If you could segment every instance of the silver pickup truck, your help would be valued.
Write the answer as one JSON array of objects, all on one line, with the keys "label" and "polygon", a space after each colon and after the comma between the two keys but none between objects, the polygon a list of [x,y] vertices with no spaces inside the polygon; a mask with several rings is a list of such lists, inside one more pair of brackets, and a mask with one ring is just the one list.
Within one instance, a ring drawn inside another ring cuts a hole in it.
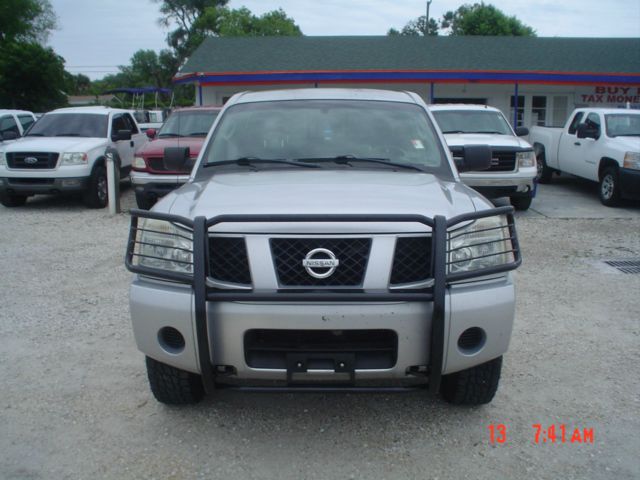
[{"label": "silver pickup truck", "polygon": [[[498,388],[503,354],[507,351],[514,319],[514,287],[511,272],[521,263],[512,207],[495,208],[483,197],[461,183],[450,153],[425,103],[414,93],[371,90],[303,89],[239,94],[231,98],[215,121],[187,184],[163,198],[151,211],[133,210],[125,263],[135,275],[130,288],[130,305],[134,334],[139,349],[145,354],[150,387],[158,401],[171,404],[194,403],[217,388],[326,390],[427,388],[455,404],[480,404],[490,402]],[[466,146],[463,167],[474,171],[489,167],[491,156],[487,146]]]}]

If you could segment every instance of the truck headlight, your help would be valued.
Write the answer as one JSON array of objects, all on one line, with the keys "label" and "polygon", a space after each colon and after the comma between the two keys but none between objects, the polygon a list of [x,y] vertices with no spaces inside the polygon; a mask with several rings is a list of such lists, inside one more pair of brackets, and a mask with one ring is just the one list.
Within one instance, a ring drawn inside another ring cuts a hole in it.
[{"label": "truck headlight", "polygon": [[170,222],[161,220],[140,218],[138,225],[132,261],[133,265],[180,273],[193,274],[193,235],[191,231],[181,228]]},{"label": "truck headlight", "polygon": [[145,170],[147,168],[146,165],[144,158],[137,156],[135,156],[132,164],[132,168],[141,170]]},{"label": "truck headlight", "polygon": [[[640,170],[640,152],[626,152],[624,158],[623,163],[623,167],[629,169]],[[1,157],[0,159],[0,165],[1,163]]]},{"label": "truck headlight", "polygon": [[87,163],[88,157],[86,153],[82,152],[64,152],[61,157],[61,165],[82,165]]},{"label": "truck headlight", "polygon": [[536,166],[536,157],[534,151],[523,151],[521,152],[516,152],[516,160],[518,164],[519,168],[527,168]]},{"label": "truck headlight", "polygon": [[513,246],[511,240],[511,233],[505,216],[493,216],[478,219],[464,227],[448,232],[448,248],[447,269],[448,273],[466,272],[494,267],[514,262]]},{"label": "truck headlight", "polygon": [[5,166],[7,165],[6,160],[6,156],[4,151],[0,151],[0,166]]}]

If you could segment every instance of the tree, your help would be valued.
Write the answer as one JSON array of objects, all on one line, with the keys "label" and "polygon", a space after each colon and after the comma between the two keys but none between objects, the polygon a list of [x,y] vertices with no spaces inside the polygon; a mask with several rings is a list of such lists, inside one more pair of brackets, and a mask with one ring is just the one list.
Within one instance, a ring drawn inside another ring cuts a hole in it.
[{"label": "tree", "polygon": [[535,30],[524,24],[514,16],[508,16],[500,10],[492,5],[487,5],[482,2],[471,5],[462,5],[455,11],[451,11],[444,13],[441,25],[443,29],[450,29],[450,35],[470,35],[493,36],[535,36]]},{"label": "tree", "polygon": [[0,3],[0,42],[19,41],[33,41],[45,43],[51,30],[56,28],[56,17],[49,0],[2,0]]},{"label": "tree", "polygon": [[51,49],[34,42],[3,42],[0,49],[0,105],[35,111],[46,111],[66,104],[66,97],[63,92],[65,88],[65,81],[64,60]]},{"label": "tree", "polygon": [[[386,35],[393,36],[424,36],[425,32],[426,16],[422,16],[410,21],[399,32],[397,29],[391,28]],[[438,36],[438,22],[434,19],[430,17],[428,28],[428,36]]]},{"label": "tree", "polygon": [[[460,6],[456,11],[449,11],[444,14],[439,25],[435,19],[429,19],[428,35],[438,35],[438,29],[448,30],[449,35],[473,35],[496,36],[535,36],[535,30],[524,24],[514,16],[508,16],[492,5],[485,4],[482,2],[471,5],[467,4]],[[401,31],[391,28],[386,35],[394,36],[398,35],[409,36],[424,35],[426,19],[425,15],[408,22]]]}]

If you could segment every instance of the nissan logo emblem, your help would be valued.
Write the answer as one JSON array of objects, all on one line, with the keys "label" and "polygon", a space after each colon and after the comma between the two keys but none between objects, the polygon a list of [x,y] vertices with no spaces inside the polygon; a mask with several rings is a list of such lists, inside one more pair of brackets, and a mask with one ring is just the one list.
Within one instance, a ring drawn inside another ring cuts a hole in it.
[{"label": "nissan logo emblem", "polygon": [[29,156],[24,159],[24,163],[27,164],[31,165],[36,164],[38,163],[38,159],[35,157]]},{"label": "nissan logo emblem", "polygon": [[[327,249],[321,248],[316,248],[307,253],[305,257],[302,261],[303,266],[309,275],[315,278],[320,279],[328,278],[330,276],[334,273],[339,264],[339,261],[333,252]],[[319,272],[314,269],[319,269]]]}]

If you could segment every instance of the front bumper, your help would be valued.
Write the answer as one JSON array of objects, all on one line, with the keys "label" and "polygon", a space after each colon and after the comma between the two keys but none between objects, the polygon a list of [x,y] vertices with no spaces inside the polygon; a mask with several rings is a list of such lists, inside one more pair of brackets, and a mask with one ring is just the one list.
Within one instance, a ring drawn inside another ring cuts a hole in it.
[{"label": "front bumper", "polygon": [[48,178],[46,177],[39,178],[35,177],[13,178],[15,177],[0,177],[0,192],[5,193],[21,195],[48,194],[53,194],[77,192],[86,190],[90,177],[85,177]]},{"label": "front bumper", "polygon": [[[131,286],[131,310],[134,333],[139,349],[152,358],[185,370],[201,374],[206,391],[212,391],[215,383],[238,382],[252,386],[267,382],[272,386],[291,386],[291,368],[254,368],[248,364],[245,340],[248,332],[258,329],[276,331],[331,332],[392,330],[397,338],[395,362],[386,368],[352,368],[349,375],[354,387],[368,381],[395,381],[403,384],[428,381],[431,391],[438,391],[441,376],[486,362],[503,354],[508,348],[514,316],[514,290],[509,271],[517,268],[521,261],[511,206],[464,215],[448,220],[438,215],[433,219],[417,215],[372,215],[365,217],[368,222],[418,222],[432,228],[432,282],[429,286],[405,290],[368,291],[364,289],[336,290],[311,289],[260,291],[215,288],[207,284],[208,231],[217,224],[239,222],[355,222],[364,220],[362,216],[346,215],[323,215],[225,216],[209,219],[198,217],[194,220],[153,212],[132,211],[132,225],[126,257],[127,268],[138,274]],[[468,272],[447,273],[447,230],[473,220],[494,215],[506,215],[511,242],[513,257],[510,263]],[[193,230],[193,275],[173,274],[135,265],[132,260],[136,252],[139,217],[169,220]],[[461,333],[473,327],[482,329],[483,340],[471,350],[458,346]],[[163,343],[161,330],[168,327],[178,330],[184,339],[181,349],[169,348]],[[337,370],[306,373],[333,376]]]},{"label": "front bumper", "polygon": [[131,181],[134,186],[135,190],[137,196],[141,196],[150,200],[154,201],[164,196],[174,190],[188,181],[190,175],[178,175],[172,174],[166,175],[145,173],[145,172],[132,171],[131,176]]},{"label": "front bumper", "polygon": [[532,195],[534,188],[534,179],[536,175],[536,167],[530,168],[520,168],[515,172],[464,172],[460,174],[460,178],[466,185],[471,187],[488,197],[493,198],[504,196],[525,195]]},{"label": "front bumper", "polygon": [[634,199],[640,199],[640,170],[636,170],[624,168],[620,168],[620,174],[619,174],[622,196],[627,198]]}]

